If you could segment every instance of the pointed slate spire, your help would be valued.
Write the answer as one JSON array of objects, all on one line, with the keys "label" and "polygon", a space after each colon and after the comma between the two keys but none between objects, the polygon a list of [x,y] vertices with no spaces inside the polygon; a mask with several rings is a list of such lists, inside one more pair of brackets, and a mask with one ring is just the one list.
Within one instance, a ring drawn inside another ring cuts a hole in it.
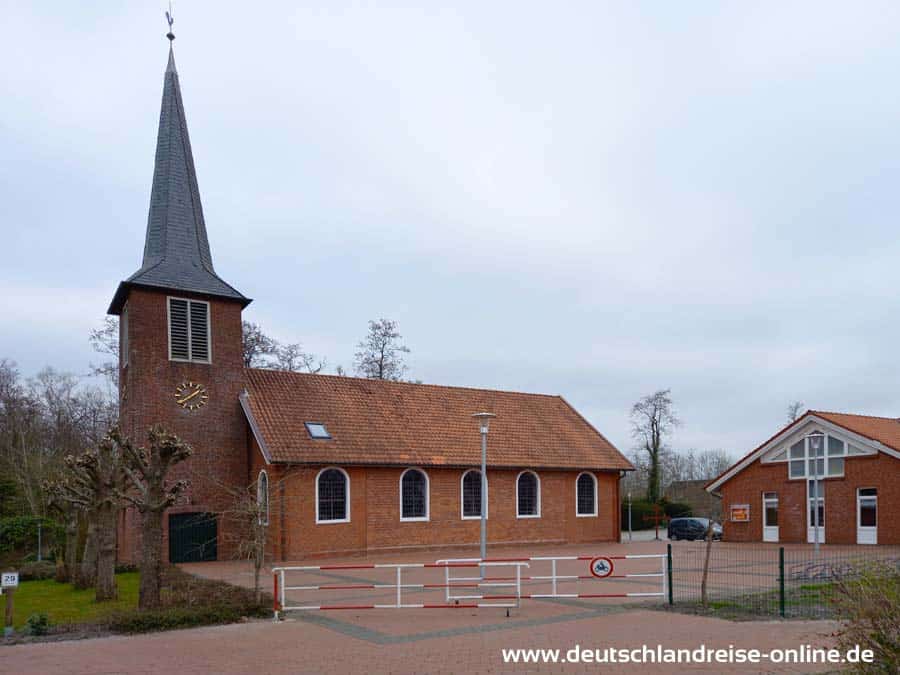
[{"label": "pointed slate spire", "polygon": [[184,291],[237,300],[245,306],[251,301],[225,282],[215,273],[209,246],[184,109],[171,41],[174,36],[170,34],[170,49],[165,75],[150,203],[142,266],[137,272],[120,284],[108,312],[112,314],[120,314],[129,286],[142,286],[177,291]]}]

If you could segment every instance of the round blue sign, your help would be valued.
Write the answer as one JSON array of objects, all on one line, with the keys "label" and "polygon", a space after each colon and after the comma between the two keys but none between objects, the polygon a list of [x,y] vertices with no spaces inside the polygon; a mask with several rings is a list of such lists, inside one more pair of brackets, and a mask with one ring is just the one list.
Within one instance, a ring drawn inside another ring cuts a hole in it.
[{"label": "round blue sign", "polygon": [[603,578],[610,576],[613,571],[613,562],[609,557],[597,557],[591,560],[590,567],[591,574],[596,577]]}]

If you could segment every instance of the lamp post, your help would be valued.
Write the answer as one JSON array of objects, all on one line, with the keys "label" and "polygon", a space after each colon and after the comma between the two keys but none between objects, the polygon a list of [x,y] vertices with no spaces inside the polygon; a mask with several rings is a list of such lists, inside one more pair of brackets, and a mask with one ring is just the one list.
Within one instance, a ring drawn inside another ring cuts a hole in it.
[{"label": "lamp post", "polygon": [[481,497],[480,544],[480,556],[483,561],[486,557],[486,524],[487,502],[486,460],[487,450],[487,436],[489,429],[490,419],[496,417],[495,414],[487,412],[481,412],[471,415],[478,421],[481,437]]},{"label": "lamp post", "polygon": [[807,435],[807,442],[813,458],[813,488],[814,492],[813,511],[814,541],[814,549],[815,555],[817,558],[819,553],[820,533],[819,511],[820,497],[820,487],[818,466],[820,449],[822,450],[823,464],[824,466],[824,451],[823,447],[824,435],[820,432],[815,432]]},{"label": "lamp post", "polygon": [[629,542],[633,541],[632,540],[632,498],[630,490],[627,494],[628,508],[628,524]]}]

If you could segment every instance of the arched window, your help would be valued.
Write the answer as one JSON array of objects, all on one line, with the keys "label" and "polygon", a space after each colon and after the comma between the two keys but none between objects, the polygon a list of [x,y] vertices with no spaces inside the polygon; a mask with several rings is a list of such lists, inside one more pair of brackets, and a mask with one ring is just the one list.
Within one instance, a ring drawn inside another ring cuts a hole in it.
[{"label": "arched window", "polygon": [[269,525],[269,487],[267,474],[264,469],[258,476],[257,489],[257,500],[259,524],[264,525]]},{"label": "arched window", "polygon": [[321,470],[316,479],[316,523],[337,523],[350,521],[349,498],[349,478],[344,470],[337,468],[330,468]]},{"label": "arched window", "polygon": [[[481,517],[481,471],[472,469],[464,473],[461,480],[461,510],[463,519],[473,519]],[[487,509],[485,515],[487,518]]]},{"label": "arched window", "polygon": [[400,521],[427,521],[429,517],[429,480],[424,471],[412,468],[403,472],[400,479]]},{"label": "arched window", "polygon": [[516,486],[517,514],[517,518],[535,518],[540,517],[540,482],[537,474],[531,471],[523,471],[518,475]]},{"label": "arched window", "polygon": [[597,485],[596,478],[592,473],[584,472],[577,477],[576,484],[576,514],[578,517],[597,516]]}]

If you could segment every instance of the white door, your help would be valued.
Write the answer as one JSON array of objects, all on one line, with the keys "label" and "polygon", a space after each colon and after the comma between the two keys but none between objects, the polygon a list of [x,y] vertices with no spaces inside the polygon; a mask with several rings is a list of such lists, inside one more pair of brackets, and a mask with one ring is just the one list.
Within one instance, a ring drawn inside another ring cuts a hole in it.
[{"label": "white door", "polygon": [[763,493],[763,542],[779,542],[778,512],[778,497],[776,492]]},{"label": "white door", "polygon": [[[821,480],[817,481],[809,480],[807,482],[808,506],[807,511],[807,531],[809,543],[825,543],[825,507],[824,482]],[[818,523],[818,538],[816,535],[817,525]],[[816,494],[816,485],[818,485],[818,494]]]},{"label": "white door", "polygon": [[861,488],[857,490],[857,544],[877,544],[877,490],[874,488]]}]

